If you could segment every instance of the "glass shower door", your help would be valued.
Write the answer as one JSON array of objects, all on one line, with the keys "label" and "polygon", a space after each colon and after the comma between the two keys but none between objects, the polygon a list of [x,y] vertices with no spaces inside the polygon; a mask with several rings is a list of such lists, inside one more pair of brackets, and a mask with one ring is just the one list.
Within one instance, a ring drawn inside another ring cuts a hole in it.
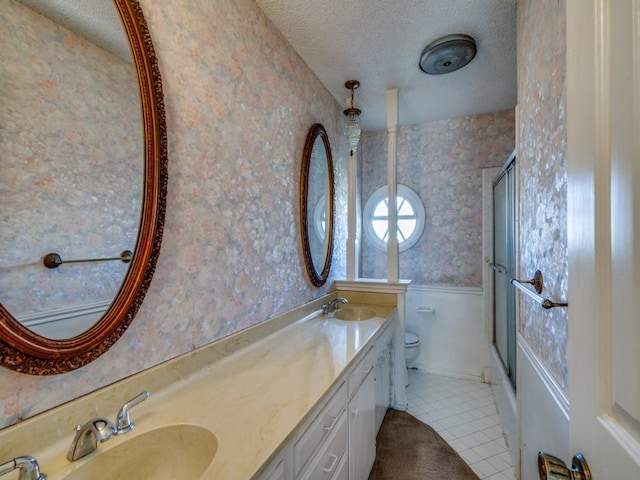
[{"label": "glass shower door", "polygon": [[515,158],[511,158],[496,180],[493,185],[493,202],[494,208],[493,235],[494,243],[493,247],[494,295],[494,343],[507,373],[514,387],[516,383],[516,329],[515,292],[509,281],[515,277],[516,260],[515,255]]}]

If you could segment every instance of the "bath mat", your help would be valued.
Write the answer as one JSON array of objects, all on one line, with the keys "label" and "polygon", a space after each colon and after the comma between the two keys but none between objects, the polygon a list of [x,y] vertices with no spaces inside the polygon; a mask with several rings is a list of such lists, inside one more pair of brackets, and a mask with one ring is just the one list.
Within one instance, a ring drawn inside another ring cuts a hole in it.
[{"label": "bath mat", "polygon": [[408,413],[389,409],[386,413],[385,417],[377,437],[376,448],[376,456],[369,480],[479,480],[479,478],[450,445],[431,428]]}]

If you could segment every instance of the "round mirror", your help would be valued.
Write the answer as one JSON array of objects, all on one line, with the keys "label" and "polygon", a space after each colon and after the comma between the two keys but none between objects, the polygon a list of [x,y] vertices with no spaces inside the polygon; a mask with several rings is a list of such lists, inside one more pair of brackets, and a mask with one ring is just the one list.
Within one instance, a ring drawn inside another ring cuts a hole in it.
[{"label": "round mirror", "polygon": [[330,145],[327,133],[321,124],[314,124],[309,131],[306,139],[302,158],[301,173],[300,201],[301,221],[301,233],[305,265],[310,280],[314,286],[322,286],[327,280],[331,263],[333,236],[333,207],[334,187],[333,166]]},{"label": "round mirror", "polygon": [[145,296],[159,254],[166,205],[167,161],[166,128],[161,81],[149,33],[139,4],[133,0],[97,0],[75,1],[9,0],[0,6],[0,18],[6,38],[0,95],[4,106],[0,114],[3,153],[0,180],[3,197],[0,212],[2,256],[0,267],[0,365],[22,372],[40,375],[62,373],[85,365],[110,348],[130,324]]}]

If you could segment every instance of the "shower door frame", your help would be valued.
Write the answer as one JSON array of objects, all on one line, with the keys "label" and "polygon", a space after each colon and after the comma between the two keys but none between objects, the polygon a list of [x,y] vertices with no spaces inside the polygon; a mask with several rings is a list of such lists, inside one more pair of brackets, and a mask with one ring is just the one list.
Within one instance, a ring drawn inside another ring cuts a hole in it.
[{"label": "shower door frame", "polygon": [[[492,241],[493,291],[492,306],[493,310],[492,335],[493,343],[515,393],[517,381],[516,357],[517,353],[516,343],[517,323],[517,317],[515,289],[511,287],[510,280],[516,276],[517,266],[516,244],[517,238],[517,190],[516,167],[516,155],[515,150],[509,157],[492,183]],[[505,298],[506,332],[498,332],[498,324],[497,300],[498,288],[500,284],[505,288]],[[505,214],[506,218],[500,219],[496,218],[497,212],[495,190],[497,185],[502,181],[506,182],[505,186],[506,196]],[[504,241],[506,251],[504,253],[505,260],[498,262],[496,254],[497,226],[499,221],[505,222]],[[502,333],[506,342],[506,352],[498,343],[502,337]]]}]

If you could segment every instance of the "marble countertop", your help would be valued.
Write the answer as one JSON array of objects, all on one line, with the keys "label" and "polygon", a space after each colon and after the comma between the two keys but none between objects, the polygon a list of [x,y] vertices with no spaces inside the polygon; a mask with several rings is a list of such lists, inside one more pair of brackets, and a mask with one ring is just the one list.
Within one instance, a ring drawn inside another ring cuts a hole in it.
[{"label": "marble countertop", "polygon": [[[151,397],[131,411],[131,415],[136,427],[131,433],[113,438],[103,444],[99,444],[97,454],[102,454],[139,435],[164,426],[180,424],[191,424],[203,427],[215,434],[218,444],[215,458],[201,478],[206,479],[253,479],[279,452],[300,424],[304,422],[323,397],[362,353],[365,346],[373,342],[394,311],[393,306],[365,305],[376,310],[376,318],[360,321],[343,321],[316,314],[297,321],[257,341],[186,376],[171,372],[172,364],[163,367],[166,375],[174,375],[179,379],[157,392],[151,391]],[[74,470],[91,461],[90,457],[77,461],[71,466],[64,458],[71,434],[64,445],[60,442],[48,448],[48,452],[28,452],[37,456],[43,471],[53,480],[60,478],[57,472]],[[56,456],[50,452],[56,448]]]}]

